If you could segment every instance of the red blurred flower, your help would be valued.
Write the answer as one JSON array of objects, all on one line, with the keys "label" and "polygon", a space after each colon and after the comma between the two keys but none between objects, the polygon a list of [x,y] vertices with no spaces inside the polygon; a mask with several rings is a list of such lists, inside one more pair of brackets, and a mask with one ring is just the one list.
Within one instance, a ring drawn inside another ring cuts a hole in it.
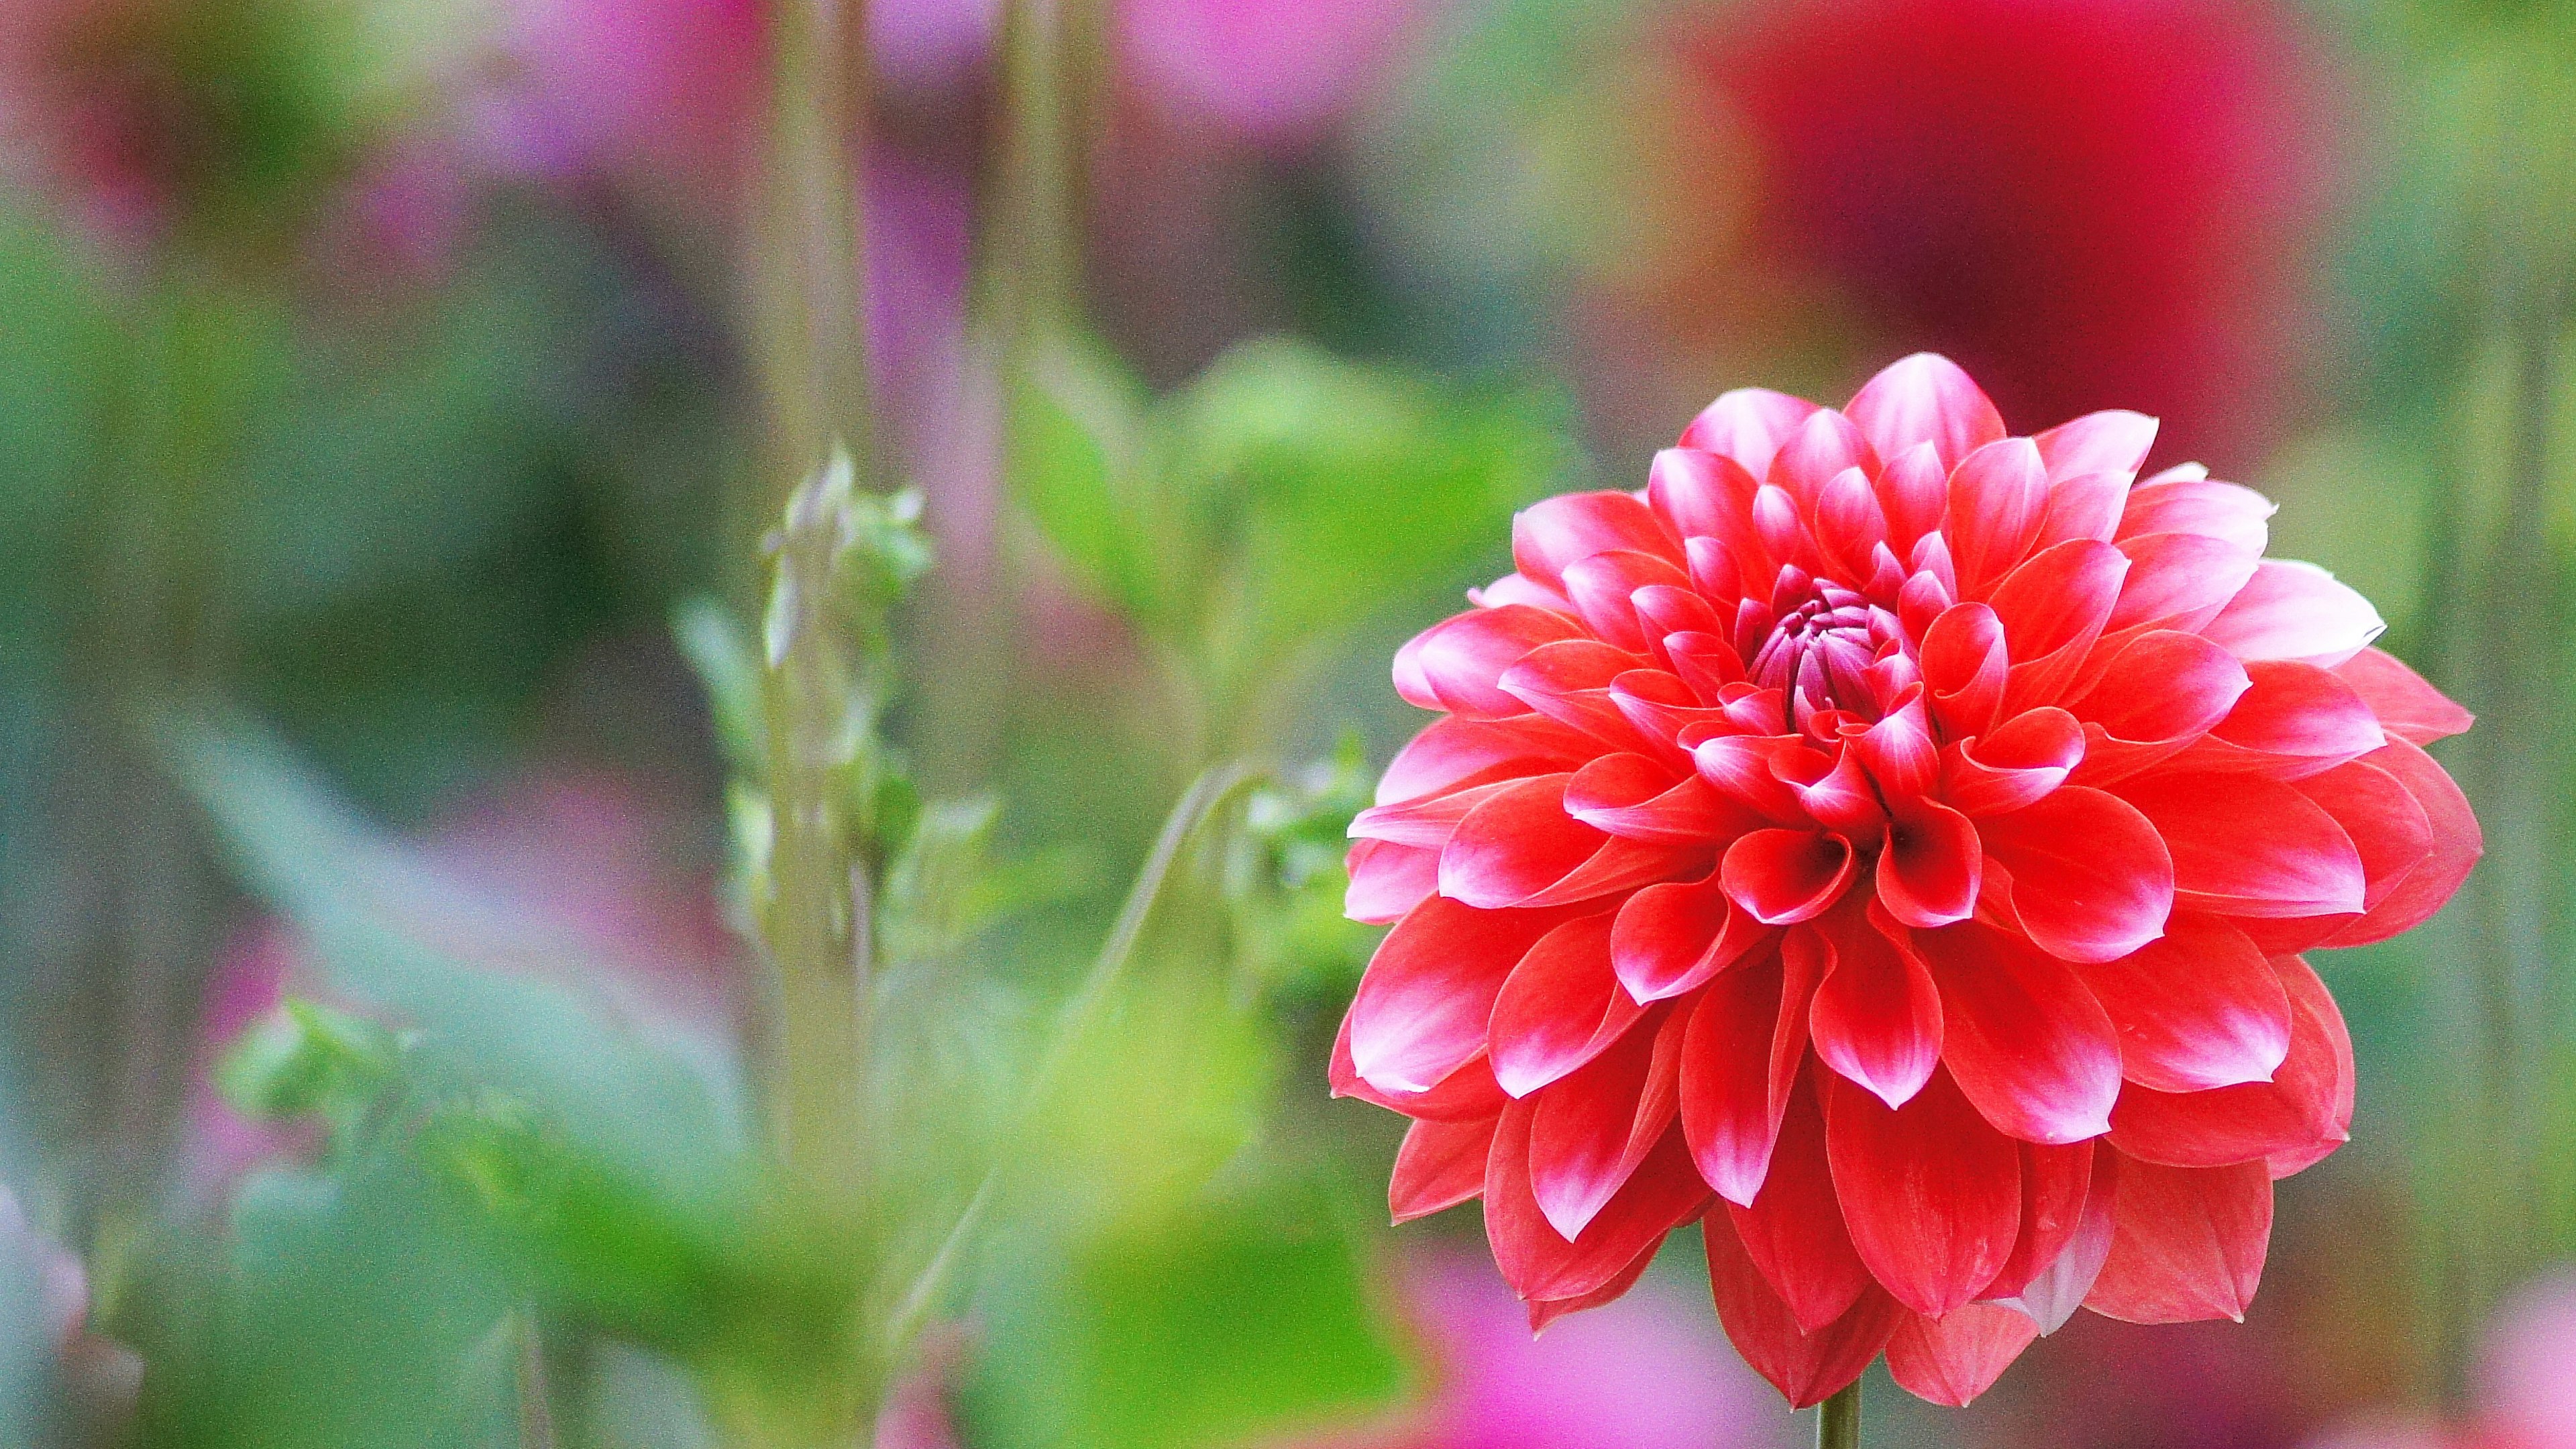
[{"label": "red blurred flower", "polygon": [[1653,464],[1648,489],[1551,498],[1515,522],[1517,569],[1396,656],[1398,692],[1443,717],[1402,751],[1353,829],[1351,914],[1396,924],[1370,964],[1336,1046],[1334,1087],[1415,1117],[1391,1186],[1399,1220],[1481,1195],[1496,1261],[1539,1322],[1623,1292],[1667,1231],[1703,1216],[1720,1319],[1752,1364],[1800,1405],[1847,1384],[1883,1348],[1899,1381],[1924,1398],[1961,1404],[2077,1305],[2141,1323],[2239,1316],[2256,1287],[2269,1231],[2272,1186],[2345,1140],[2354,1089],[2350,1044],[2334,1001],[2297,951],[2384,939],[2438,909],[2480,853],[2477,822],[2423,743],[2467,727],[2468,715],[2369,642],[2382,626],[2370,604],[2314,566],[2262,559],[2269,502],[2187,465],[2132,484],[2156,426],[2137,413],[2100,413],[2021,439],[1959,368],[1927,353],[1879,373],[1841,413],[1758,389],[1721,396]]},{"label": "red blurred flower", "polygon": [[2183,450],[2232,458],[2261,440],[2300,316],[2297,263],[2329,164],[2305,43],[2286,7],[2235,0],[2139,0],[2118,4],[2064,4],[2043,0],[1784,0],[1727,11],[1694,55],[1759,153],[1758,246],[1796,270],[1821,274],[1886,335],[1925,339],[1966,363],[2012,416],[2063,417],[2118,402],[2157,412]]}]

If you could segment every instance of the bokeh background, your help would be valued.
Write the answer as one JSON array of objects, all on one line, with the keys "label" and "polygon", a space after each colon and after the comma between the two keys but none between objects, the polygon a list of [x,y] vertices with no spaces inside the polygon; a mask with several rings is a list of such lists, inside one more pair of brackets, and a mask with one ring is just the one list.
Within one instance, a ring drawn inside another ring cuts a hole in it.
[{"label": "bokeh background", "polygon": [[[1170,804],[1205,765],[1253,757],[1282,772],[1223,842],[1196,841],[1109,1026],[1079,1047],[1014,1206],[885,1407],[879,1445],[1533,1449],[1790,1444],[1805,1430],[1723,1345],[1687,1240],[1624,1302],[1529,1338],[1465,1208],[1390,1232],[1380,1194],[1398,1123],[1325,1093],[1322,1059],[1373,934],[1338,920],[1338,821],[1413,724],[1385,681],[1392,648],[1503,567],[1510,510],[1569,486],[1625,486],[1715,392],[1755,383],[1837,400],[1898,353],[1942,349],[1984,382],[2017,432],[2114,405],[2162,417],[2155,467],[2194,458],[2279,500],[2272,552],[2323,562],[2379,604],[2393,649],[2482,716],[2444,755],[2485,820],[2489,857],[2445,916],[2409,939],[2320,961],[2353,1026],[2362,1079],[2351,1147],[2283,1187],[2269,1273],[2247,1323],[2140,1329],[2081,1317],[1966,1412],[1929,1411],[1873,1378],[1874,1440],[1962,1448],[2576,1447],[2576,981],[2568,967],[2576,642],[2576,9],[2518,0],[871,0],[845,66],[864,143],[841,177],[865,245],[785,225],[771,8],[761,0],[0,0],[0,1182],[0,1440],[235,1446],[751,1444],[729,1407],[793,1383],[822,1245],[772,1243],[725,1185],[750,1136],[765,990],[733,887],[721,620],[757,617],[763,531],[804,466],[782,294],[843,297],[869,386],[835,401],[873,489],[917,488],[938,565],[892,615],[889,735],[925,800],[890,984],[908,1021],[888,1136],[934,1206],[1100,941]],[[247,1091],[263,1039],[327,1079]]]}]

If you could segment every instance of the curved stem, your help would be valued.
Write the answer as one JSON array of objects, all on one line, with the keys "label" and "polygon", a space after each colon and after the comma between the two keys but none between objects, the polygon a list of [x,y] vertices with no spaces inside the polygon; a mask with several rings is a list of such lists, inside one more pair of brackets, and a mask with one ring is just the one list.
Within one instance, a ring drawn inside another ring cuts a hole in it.
[{"label": "curved stem", "polygon": [[1817,1449],[1858,1449],[1861,1442],[1862,1398],[1862,1382],[1856,1377],[1853,1382],[1826,1399],[1819,1409]]}]

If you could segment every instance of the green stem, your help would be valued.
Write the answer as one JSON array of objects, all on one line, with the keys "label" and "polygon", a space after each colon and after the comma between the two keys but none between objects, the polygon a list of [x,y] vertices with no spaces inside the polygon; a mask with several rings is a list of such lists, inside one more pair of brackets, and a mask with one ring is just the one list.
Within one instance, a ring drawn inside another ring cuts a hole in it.
[{"label": "green stem", "polygon": [[1826,1399],[1819,1408],[1817,1449],[1858,1449],[1861,1442],[1862,1407],[1862,1382],[1857,1379]]},{"label": "green stem", "polygon": [[1204,771],[1170,812],[1109,933],[1083,980],[1058,1008],[1043,1053],[1005,1133],[998,1154],[890,1320],[887,1335],[888,1352],[898,1352],[929,1318],[945,1285],[1005,1182],[1007,1167],[1017,1159],[1016,1144],[1045,1103],[1065,1065],[1124,974],[1181,851],[1192,834],[1232,796],[1261,777],[1241,764],[1228,764]]}]

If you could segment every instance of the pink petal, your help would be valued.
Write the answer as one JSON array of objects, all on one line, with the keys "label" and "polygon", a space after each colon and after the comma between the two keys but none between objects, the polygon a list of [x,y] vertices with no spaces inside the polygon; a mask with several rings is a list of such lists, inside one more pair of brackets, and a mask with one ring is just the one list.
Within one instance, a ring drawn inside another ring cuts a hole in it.
[{"label": "pink petal", "polygon": [[1399,751],[1379,780],[1374,802],[1389,804],[1501,779],[1561,772],[1588,758],[1598,749],[1587,737],[1547,720],[1533,717],[1489,721],[1450,717],[1432,722]]},{"label": "pink petal", "polygon": [[2135,474],[2151,448],[2158,429],[2158,420],[2132,411],[2108,410],[2088,414],[2036,435],[2033,440],[2053,482],[2086,474],[2107,473]]},{"label": "pink petal", "polygon": [[2122,783],[2121,794],[2151,822],[2171,853],[2176,900],[2224,914],[2265,918],[2315,916],[2362,910],[2367,876],[2351,840],[2326,811],[2285,783],[2247,774],[2161,773]]},{"label": "pink petal", "polygon": [[1741,535],[1749,526],[1751,502],[1759,486],[1759,475],[1721,453],[1686,446],[1658,451],[1649,469],[1648,502],[1682,538],[1705,537],[1722,539]]},{"label": "pink petal", "polygon": [[2134,1323],[2174,1323],[2224,1318],[2240,1321],[2258,1286],[2267,1248],[2273,1205],[2271,1181],[2259,1162],[2216,1168],[2178,1168],[2124,1159],[2119,1164],[2112,1247],[2084,1305],[2106,1316]]},{"label": "pink petal", "polygon": [[2291,1038],[2290,1006],[2277,975],[2243,931],[2221,918],[2177,911],[2163,937],[2118,960],[2082,966],[2080,973],[2119,1031],[2123,1072],[2128,1080],[2161,1092],[2187,1092],[2270,1080],[2288,1052]]},{"label": "pink petal", "polygon": [[1765,475],[1777,450],[1819,407],[1806,400],[1764,389],[1750,388],[1731,391],[1718,397],[1687,426],[1679,438],[1680,446],[1725,455],[1757,479]]},{"label": "pink petal", "polygon": [[1684,1017],[1666,1010],[1659,1024],[1642,1023],[1601,1054],[1541,1092],[1531,1126],[1530,1166],[1533,1194],[1552,1227],[1570,1240],[1579,1234],[1633,1174],[1675,1119]]},{"label": "pink petal", "polygon": [[1513,520],[1513,550],[1517,572],[1542,586],[1562,590],[1564,569],[1580,559],[1611,550],[1633,550],[1661,556],[1678,567],[1684,561],[1679,539],[1646,503],[1630,494],[1614,490],[1554,496],[1524,509]]},{"label": "pink petal", "polygon": [[1948,504],[1948,464],[1942,460],[1935,445],[1927,441],[1889,456],[1875,484],[1882,515],[1888,523],[1890,548],[1901,557],[1909,556],[1917,540],[1938,530]]},{"label": "pink petal", "polygon": [[1345,896],[1345,914],[1354,920],[1377,925],[1397,920],[1437,890],[1439,851],[1364,839],[1354,843],[1347,858],[1349,881]]},{"label": "pink petal", "polygon": [[2044,465],[2034,444],[2025,438],[1996,441],[1978,449],[1955,466],[1950,478],[1950,506],[1943,534],[1957,572],[1960,597],[1978,599],[2022,560],[2036,540],[2047,502],[2048,487]]},{"label": "pink petal", "polygon": [[2365,598],[2321,568],[2297,561],[2266,559],[2220,614],[2201,632],[2246,660],[2292,659],[2331,668],[2349,660],[2384,630],[2384,622]]},{"label": "pink petal", "polygon": [[2216,617],[2256,574],[2261,557],[2231,542],[2194,534],[2170,532],[2121,537],[2115,545],[2132,560],[2106,629],[2115,633],[2137,629],[2168,629],[2195,634]]},{"label": "pink petal", "polygon": [[2101,791],[2070,785],[2019,811],[1978,822],[1986,853],[2010,876],[2012,906],[2033,942],[2051,954],[2070,961],[2104,961],[2125,955],[2160,935],[2176,898],[2177,868],[2147,816],[2127,802]]},{"label": "pink petal", "polygon": [[1360,1076],[1350,1053],[1351,1018],[1346,1014],[1336,1036],[1328,1072],[1332,1096],[1358,1099],[1421,1120],[1456,1122],[1490,1120],[1508,1101],[1482,1052],[1452,1071],[1432,1088],[1419,1092],[1390,1092],[1374,1086]]},{"label": "pink petal", "polygon": [[1504,982],[1533,944],[1565,918],[1562,912],[1477,910],[1434,896],[1406,915],[1379,945],[1359,985],[1349,1014],[1350,1050],[1356,1074],[1384,1092],[1425,1092],[1485,1051],[1487,1019]]},{"label": "pink petal", "polygon": [[2097,472],[2059,478],[2052,469],[2052,491],[2036,544],[2041,548],[2076,539],[2112,542],[2132,478],[2128,472]]},{"label": "pink petal", "polygon": [[2284,779],[2329,768],[2379,748],[2386,740],[2376,718],[2360,694],[2331,672],[2297,662],[2256,660],[2244,665],[2251,684],[2226,717],[2211,729],[2207,742],[2177,762],[2177,768],[2255,769]]},{"label": "pink petal", "polygon": [[1963,1408],[1987,1390],[2037,1335],[2037,1325],[2025,1314],[1991,1304],[1971,1303],[1935,1320],[1918,1314],[1902,1319],[1886,1348],[1889,1373],[1900,1386],[1932,1404]]},{"label": "pink petal", "polygon": [[1915,353],[1881,370],[1853,398],[1845,410],[1881,458],[1891,458],[1921,443],[1932,443],[1944,467],[1953,467],[1979,448],[2005,438],[2005,426],[1996,408],[1965,372],[1947,358],[1931,353]]},{"label": "pink petal", "polygon": [[1807,1038],[1808,1009],[1818,967],[1811,951],[1791,957],[1777,951],[1718,976],[1692,1008],[1681,1061],[1680,1110],[1687,1142],[1701,1177],[1729,1203],[1751,1203],[1765,1180]]},{"label": "pink petal", "polygon": [[1745,1251],[1804,1332],[1815,1333],[1843,1316],[1872,1284],[1872,1277],[1851,1244],[1827,1161],[1824,1118],[1812,1078],[1800,1073],[1761,1189],[1749,1206],[1726,1205]]},{"label": "pink petal", "polygon": [[1661,556],[1630,550],[1618,550],[1591,555],[1567,565],[1564,572],[1565,589],[1579,615],[1599,638],[1619,649],[1641,652],[1647,648],[1648,637],[1638,618],[1631,598],[1638,590],[1651,587],[1688,590],[1690,581],[1680,567]]},{"label": "pink petal", "polygon": [[1499,1083],[1514,1098],[1523,1098],[1592,1061],[1638,1022],[1646,1010],[1619,986],[1608,955],[1613,916],[1606,912],[1568,921],[1541,937],[1512,969],[1493,1002],[1488,1031],[1489,1051]]},{"label": "pink petal", "polygon": [[1711,1215],[1703,1233],[1716,1312],[1728,1338],[1748,1365],[1777,1388],[1795,1409],[1814,1406],[1855,1380],[1882,1349],[1905,1312],[1884,1290],[1872,1284],[1840,1320],[1812,1334],[1806,1333],[1761,1275],[1725,1215]]},{"label": "pink petal", "polygon": [[1460,1122],[1417,1120],[1408,1130],[1396,1158],[1388,1194],[1393,1223],[1402,1224],[1478,1197],[1482,1191],[1496,1118]]},{"label": "pink petal", "polygon": [[2267,498],[2239,485],[2196,477],[2161,474],[2142,483],[2130,492],[2116,538],[2125,539],[2160,533],[2199,535],[2223,542],[2236,553],[2258,557],[2268,545],[2268,519],[2277,509]]},{"label": "pink petal", "polygon": [[[1867,475],[1879,472],[1879,459],[1856,425],[1842,413],[1822,408],[1809,416],[1783,444],[1762,476],[1766,485],[1780,490],[1795,504],[1789,516],[1792,522],[1810,513],[1829,482],[1847,468],[1860,467]],[[1756,528],[1762,525],[1762,501],[1757,495],[1755,513]],[[1788,562],[1788,552],[1775,546],[1771,550],[1774,557]]]},{"label": "pink petal", "polygon": [[2387,733],[2419,746],[2466,731],[2475,720],[2470,713],[2437,690],[2403,662],[2376,647],[2365,648],[2334,668],[2334,672],[2363,696]]},{"label": "pink petal", "polygon": [[1398,695],[1417,707],[1494,720],[1527,712],[1527,705],[1498,687],[1501,674],[1538,646],[1578,636],[1581,626],[1569,617],[1525,605],[1511,604],[1459,614],[1418,635],[1398,652],[1393,670]]},{"label": "pink petal", "polygon": [[2113,1102],[2122,1094],[2119,1042],[2110,1018],[2069,967],[1981,924],[1965,923],[1947,930],[1922,933],[1915,938],[1939,987],[1944,1025],[1943,1060],[1961,1090],[1995,1129],[2022,1141],[2053,1144],[2080,1141],[2108,1131]]},{"label": "pink petal", "polygon": [[1891,1109],[1863,1088],[1837,1077],[1830,1080],[1826,1099],[1828,1156],[1855,1249],[1881,1284],[1908,1309],[1937,1316],[1962,1306],[1981,1292],[2007,1260],[2018,1232],[2020,1190],[2017,1146],[1986,1124],[1945,1073],[1937,1072],[1903,1108]]},{"label": "pink petal", "polygon": [[1739,812],[1732,802],[1724,802],[1695,774],[1682,773],[1644,756],[1625,753],[1598,757],[1576,773],[1566,786],[1562,803],[1568,815],[1603,832],[1628,839],[1675,845],[1699,845],[1717,837]]},{"label": "pink petal", "polygon": [[1874,912],[1846,908],[1816,926],[1793,932],[1782,949],[1811,951],[1825,964],[1811,1010],[1810,1031],[1821,1059],[1837,1073],[1871,1092],[1891,1107],[1901,1106],[1919,1093],[1939,1062],[1946,1030],[1939,992],[1928,967],[1915,950],[1908,931]]}]

